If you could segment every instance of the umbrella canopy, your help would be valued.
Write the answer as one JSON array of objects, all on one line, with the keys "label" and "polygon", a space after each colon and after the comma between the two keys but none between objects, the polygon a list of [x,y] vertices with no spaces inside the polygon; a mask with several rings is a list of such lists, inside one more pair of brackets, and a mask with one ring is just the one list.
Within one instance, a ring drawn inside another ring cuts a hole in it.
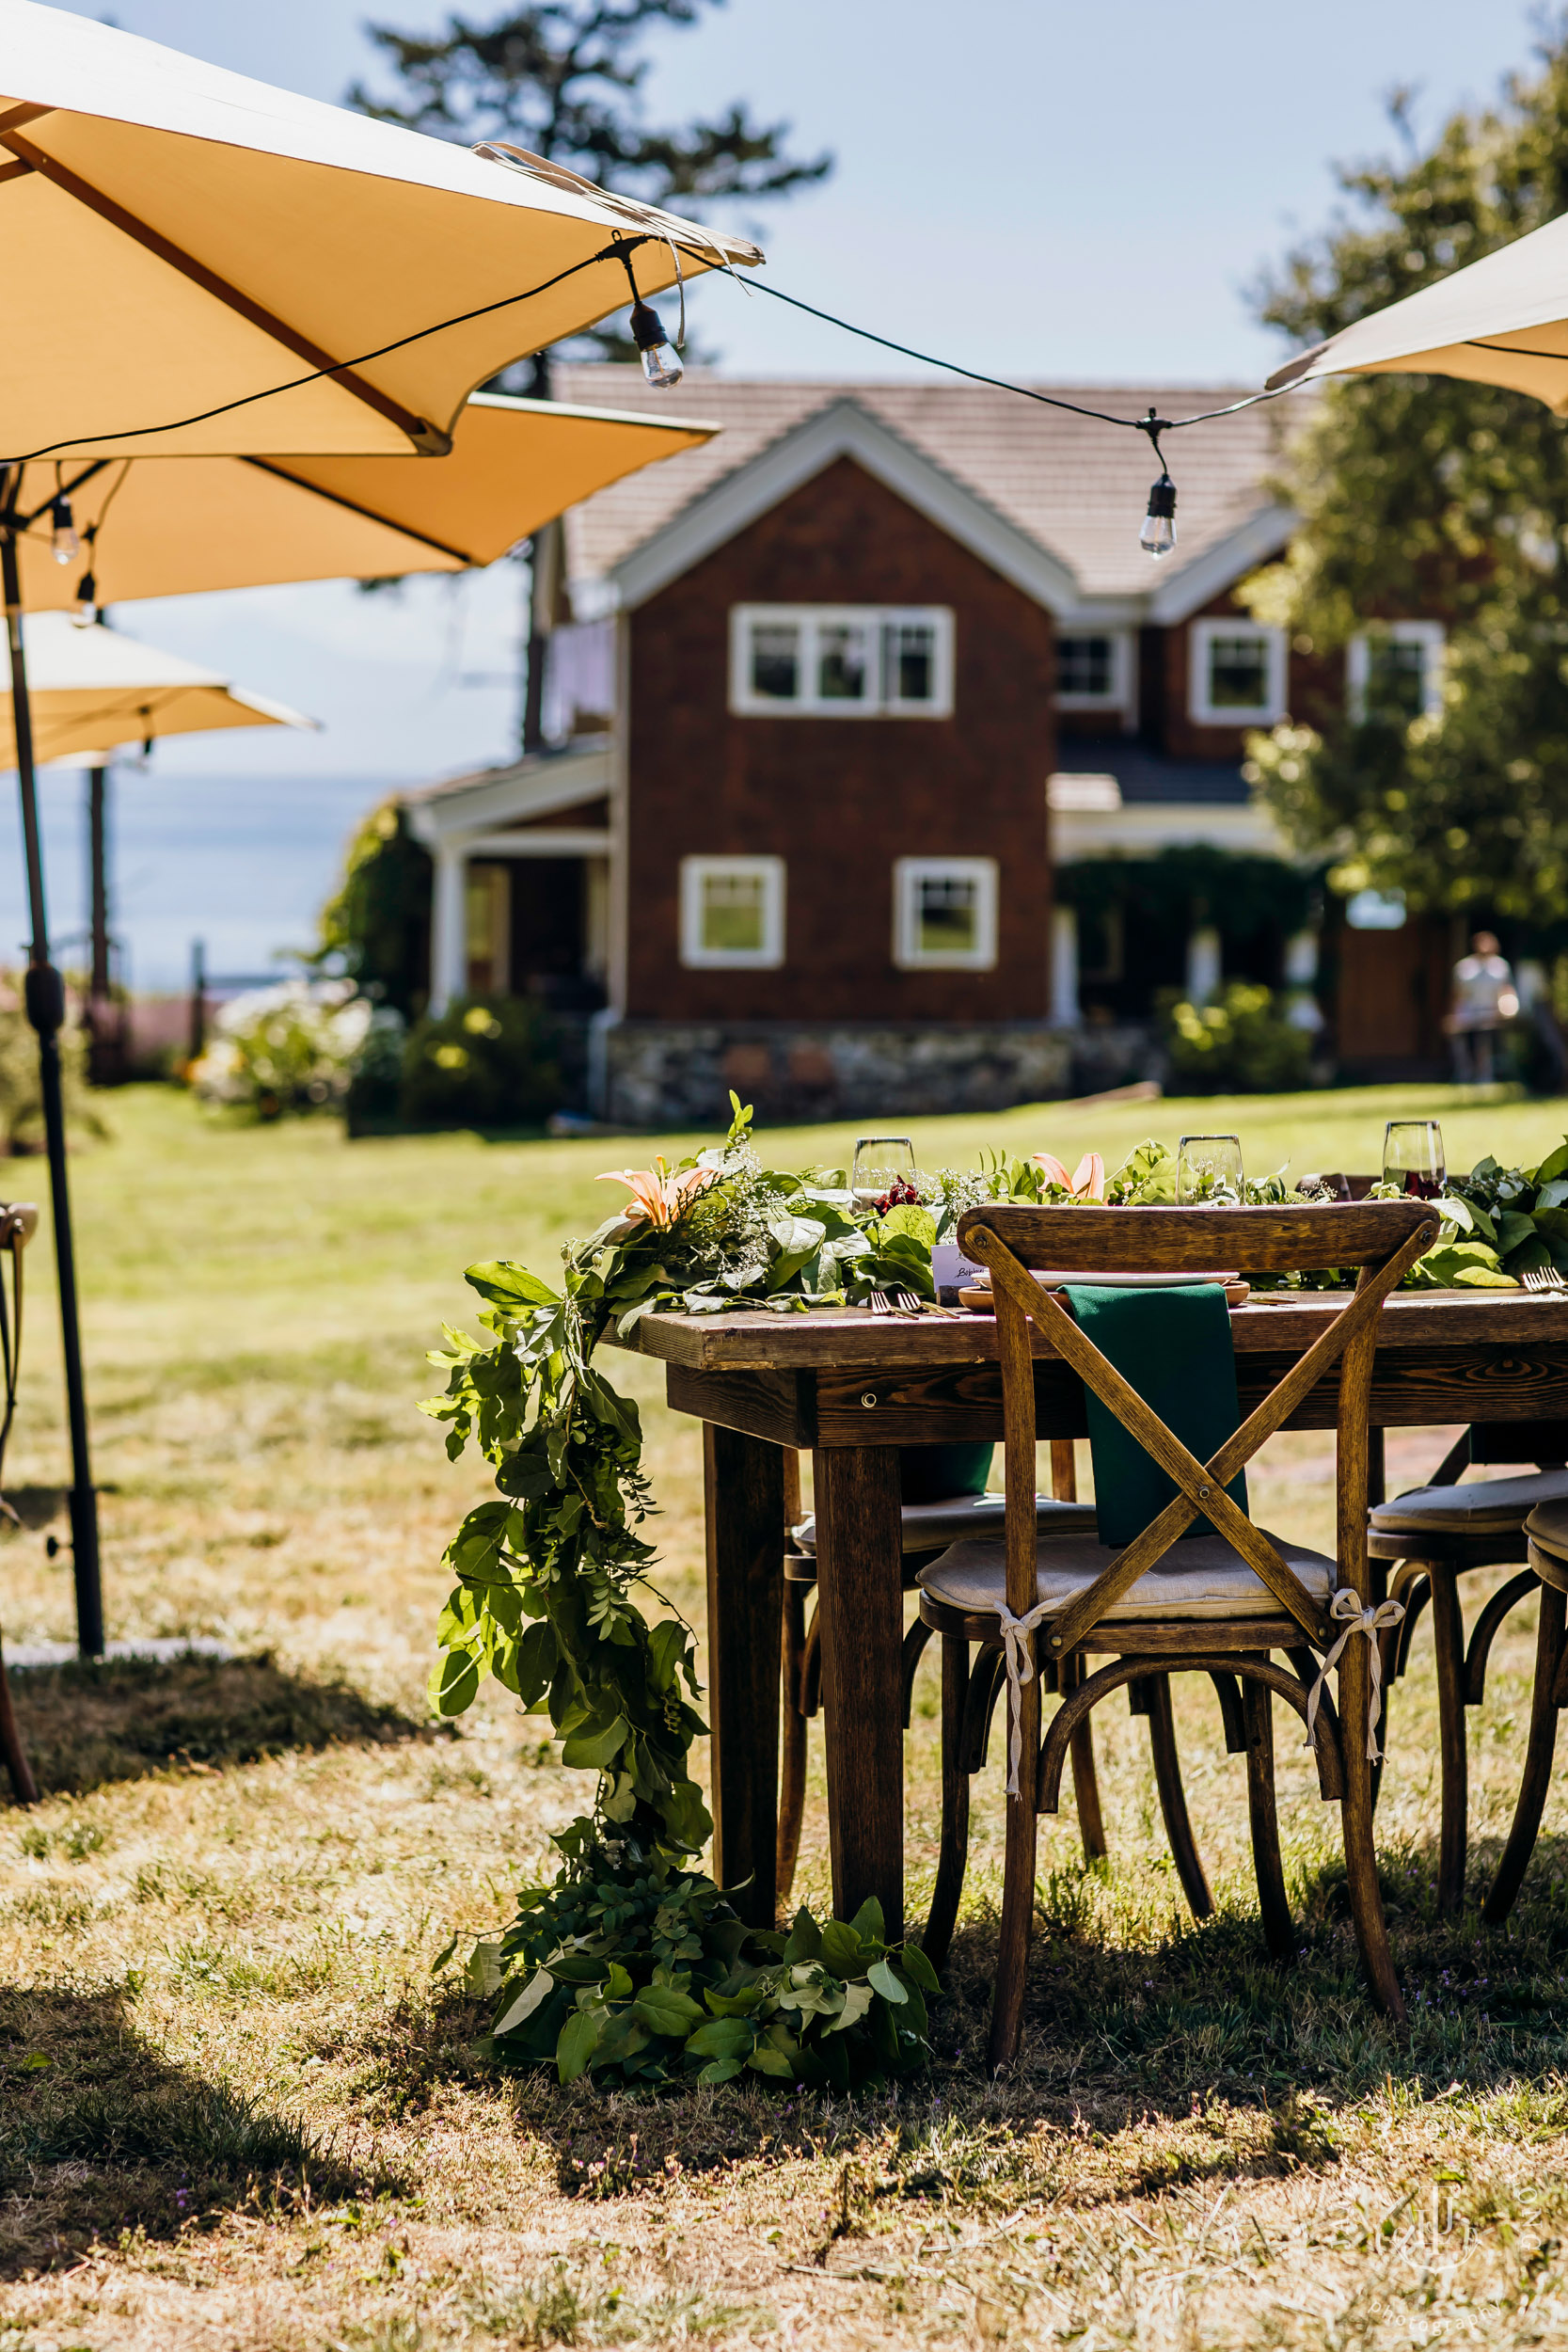
[{"label": "umbrella canopy", "polygon": [[0,0],[0,462],[37,453],[441,453],[467,394],[511,360],[575,332],[630,301],[626,257],[645,295],[687,274],[763,258],[754,246],[606,192],[519,151],[480,152],[285,92],[36,0]]},{"label": "umbrella canopy", "polygon": [[1271,390],[1337,373],[1423,373],[1491,384],[1528,392],[1560,415],[1568,414],[1568,216],[1560,217],[1408,297],[1354,323],[1279,369],[1266,382]]},{"label": "umbrella canopy", "polygon": [[[80,765],[98,764],[117,746],[183,733],[269,725],[312,728],[316,723],[270,699],[254,694],[215,673],[103,627],[80,628],[59,613],[29,617],[24,631],[36,758],[41,762],[70,759]],[[15,765],[12,703],[8,688],[0,697],[0,769]]]},{"label": "umbrella canopy", "polygon": [[666,420],[477,394],[456,420],[451,454],[434,464],[411,464],[406,457],[93,459],[64,470],[86,552],[68,568],[53,561],[50,512],[56,474],[53,462],[25,469],[18,508],[33,520],[20,537],[23,602],[28,612],[66,609],[77,602],[83,572],[90,567],[96,602],[110,604],[166,595],[325,578],[379,578],[489,564],[566,507],[639,469],[712,438],[720,427],[690,419]]}]

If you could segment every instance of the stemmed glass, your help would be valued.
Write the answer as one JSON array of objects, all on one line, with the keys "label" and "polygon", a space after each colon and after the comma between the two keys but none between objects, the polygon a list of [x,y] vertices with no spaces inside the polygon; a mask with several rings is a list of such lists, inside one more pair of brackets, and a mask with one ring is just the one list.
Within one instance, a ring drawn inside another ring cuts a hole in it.
[{"label": "stemmed glass", "polygon": [[1177,1198],[1180,1205],[1240,1205],[1243,1197],[1243,1170],[1240,1140],[1236,1135],[1192,1135],[1180,1137],[1177,1172]]},{"label": "stemmed glass", "polygon": [[1383,1182],[1398,1185],[1407,1195],[1426,1200],[1440,1196],[1446,1178],[1446,1163],[1440,1126],[1436,1120],[1387,1121],[1384,1147]]},{"label": "stemmed glass", "polygon": [[865,1135],[856,1139],[849,1188],[864,1207],[886,1196],[895,1184],[913,1184],[916,1172],[912,1142],[907,1136]]}]

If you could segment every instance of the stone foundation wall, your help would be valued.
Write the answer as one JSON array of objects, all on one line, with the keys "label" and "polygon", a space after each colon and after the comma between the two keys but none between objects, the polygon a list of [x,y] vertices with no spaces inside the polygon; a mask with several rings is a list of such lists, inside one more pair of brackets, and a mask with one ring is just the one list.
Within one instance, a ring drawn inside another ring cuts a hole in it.
[{"label": "stone foundation wall", "polygon": [[719,1025],[633,1021],[596,1025],[591,1058],[589,1104],[596,1118],[633,1128],[724,1125],[732,1088],[768,1123],[898,1118],[992,1110],[1112,1087],[1157,1073],[1151,1031],[1140,1025],[1069,1031],[1036,1023],[983,1025],[729,1024]]}]

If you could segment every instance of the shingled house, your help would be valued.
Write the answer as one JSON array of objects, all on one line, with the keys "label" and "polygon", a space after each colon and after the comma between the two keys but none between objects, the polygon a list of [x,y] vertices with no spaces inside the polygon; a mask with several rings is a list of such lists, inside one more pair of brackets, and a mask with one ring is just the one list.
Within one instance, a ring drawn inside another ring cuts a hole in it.
[{"label": "shingled house", "polygon": [[[1416,621],[1327,666],[1244,613],[1235,585],[1287,545],[1291,519],[1266,490],[1279,413],[1267,406],[1186,430],[1169,445],[1180,493],[1178,548],[1157,565],[1137,545],[1152,469],[1144,438],[979,387],[744,382],[692,370],[674,399],[724,426],[718,439],[597,495],[566,519],[564,616],[552,640],[546,710],[557,749],[414,796],[411,820],[435,855],[432,1001],[488,989],[529,990],[590,1025],[593,1106],[632,1123],[713,1119],[732,1084],[773,1115],[888,1114],[1002,1104],[1141,1073],[1159,986],[1209,990],[1238,969],[1311,994],[1319,967],[1315,920],[1260,921],[1258,894],[1225,889],[1226,859],[1281,873],[1282,845],[1241,774],[1245,732],[1356,688],[1356,661],[1394,664],[1418,705],[1436,693],[1441,628]],[[1334,914],[1342,1058],[1411,1068],[1436,1053],[1446,939],[1342,927]],[[1063,396],[1125,414],[1152,397],[1166,416],[1226,405],[1236,389],[1068,390]],[[563,398],[670,409],[632,371],[562,370]],[[1118,881],[1136,869],[1138,919],[1125,920]],[[1228,923],[1244,898],[1252,929]]]}]

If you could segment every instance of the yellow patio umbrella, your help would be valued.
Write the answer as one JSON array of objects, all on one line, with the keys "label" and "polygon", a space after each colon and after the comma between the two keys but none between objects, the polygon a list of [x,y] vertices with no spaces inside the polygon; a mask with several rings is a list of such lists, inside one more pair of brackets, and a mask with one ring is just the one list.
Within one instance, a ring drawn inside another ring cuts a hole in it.
[{"label": "yellow patio umbrella", "polygon": [[54,559],[54,465],[24,469],[18,495],[18,545],[23,604],[29,612],[210,590],[331,578],[381,578],[414,572],[452,572],[493,562],[566,507],[634,471],[714,437],[716,424],[479,394],[459,413],[451,454],[436,463],[410,463],[404,456],[91,458],[66,472],[81,554],[63,566]]},{"label": "yellow patio umbrella", "polygon": [[[651,376],[662,381],[663,327],[641,297],[705,269],[760,262],[757,247],[607,192],[504,143],[473,151],[269,87],[35,0],[0,0],[0,310],[13,328],[0,346],[0,544],[31,932],[24,1003],[40,1041],[73,1470],[71,1523],[82,1646],[102,1649],[96,1521],[81,1365],[58,1053],[64,986],[50,961],[25,667],[20,545],[33,518],[24,501],[29,463],[59,462],[51,530],[67,555],[77,532],[64,473],[102,457],[443,456],[467,395],[508,362],[594,322],[627,300]],[[196,564],[165,593],[204,585]]]},{"label": "yellow patio umbrella", "polygon": [[1270,391],[1334,373],[1420,373],[1492,384],[1529,393],[1560,415],[1568,415],[1568,219],[1566,215],[1390,306],[1368,315],[1280,367],[1266,381]]},{"label": "yellow patio umbrella", "polygon": [[[311,728],[316,723],[210,670],[104,627],[80,628],[60,612],[30,616],[24,628],[36,759],[40,763],[98,764],[115,748],[183,733],[271,725]],[[0,768],[14,766],[16,757],[12,699],[8,689],[0,694]]]},{"label": "yellow patio umbrella", "polygon": [[11,325],[0,352],[0,460],[135,450],[147,453],[441,453],[467,395],[509,361],[578,330],[632,298],[703,270],[760,262],[756,246],[597,188],[561,167],[498,144],[475,151],[269,87],[36,0],[0,0],[0,312]]}]

